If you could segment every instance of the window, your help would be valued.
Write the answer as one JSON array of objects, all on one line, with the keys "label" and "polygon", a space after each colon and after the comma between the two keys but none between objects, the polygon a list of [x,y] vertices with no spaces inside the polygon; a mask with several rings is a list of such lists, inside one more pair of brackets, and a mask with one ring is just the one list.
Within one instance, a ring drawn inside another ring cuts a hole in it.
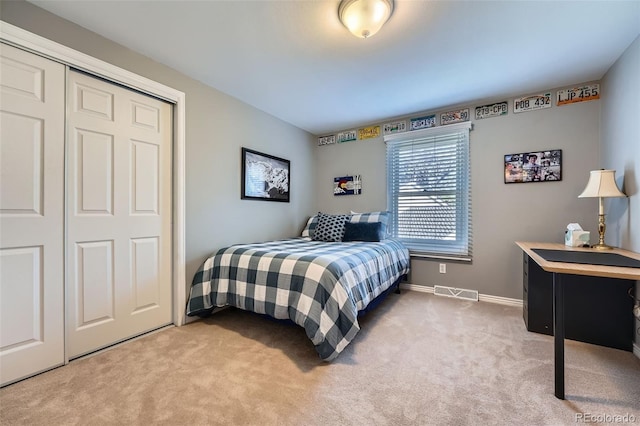
[{"label": "window", "polygon": [[387,156],[387,198],[391,217],[389,227],[391,235],[403,241],[414,255],[420,256],[452,258],[462,260],[471,260],[469,128],[472,126],[470,122],[461,123],[385,136]]}]

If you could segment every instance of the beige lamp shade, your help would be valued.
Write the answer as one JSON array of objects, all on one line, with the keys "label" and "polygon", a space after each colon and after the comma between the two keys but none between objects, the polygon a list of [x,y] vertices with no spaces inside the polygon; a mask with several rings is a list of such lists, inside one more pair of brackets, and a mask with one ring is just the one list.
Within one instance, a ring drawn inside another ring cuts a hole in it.
[{"label": "beige lamp shade", "polygon": [[589,180],[583,192],[578,196],[579,198],[596,197],[627,197],[624,193],[620,191],[615,182],[615,170],[601,170],[591,171]]},{"label": "beige lamp shade", "polygon": [[339,6],[339,19],[350,32],[354,35],[361,38],[367,38],[377,33],[391,15],[393,10],[393,0],[342,0]]}]

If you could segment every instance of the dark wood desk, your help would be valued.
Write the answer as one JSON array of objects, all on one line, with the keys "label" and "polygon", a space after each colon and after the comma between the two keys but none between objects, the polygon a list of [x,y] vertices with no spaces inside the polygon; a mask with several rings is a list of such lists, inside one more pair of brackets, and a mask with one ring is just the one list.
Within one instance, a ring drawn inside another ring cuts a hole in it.
[{"label": "dark wood desk", "polygon": [[[565,399],[564,383],[564,289],[562,276],[567,274],[636,280],[640,280],[640,268],[636,268],[587,264],[556,262],[547,261],[533,250],[538,249],[597,252],[594,250],[586,248],[568,247],[563,244],[527,242],[515,242],[519,247],[545,271],[553,273],[553,312],[554,346],[555,396],[560,399]],[[617,254],[635,259],[640,261],[640,254],[620,249],[615,249],[605,252]]]}]

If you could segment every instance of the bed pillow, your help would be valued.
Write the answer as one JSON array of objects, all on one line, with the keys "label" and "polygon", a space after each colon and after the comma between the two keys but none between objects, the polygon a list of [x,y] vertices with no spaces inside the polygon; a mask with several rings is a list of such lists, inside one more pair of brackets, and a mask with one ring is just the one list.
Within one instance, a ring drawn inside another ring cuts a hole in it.
[{"label": "bed pillow", "polygon": [[316,229],[318,220],[318,216],[314,215],[309,218],[301,234],[302,237],[308,237],[312,238]]},{"label": "bed pillow", "polygon": [[381,222],[381,231],[384,236],[388,235],[388,229],[389,211],[380,211],[364,213],[357,213],[352,211],[350,221],[352,223],[364,223]]},{"label": "bed pillow", "polygon": [[316,241],[335,242],[343,241],[342,240],[345,228],[345,224],[349,219],[351,215],[330,215],[319,212],[317,225],[313,234],[312,239]]},{"label": "bed pillow", "polygon": [[380,222],[361,223],[347,222],[345,225],[345,230],[343,240],[344,242],[355,241],[378,242],[383,239],[385,235],[382,231],[382,223]]}]

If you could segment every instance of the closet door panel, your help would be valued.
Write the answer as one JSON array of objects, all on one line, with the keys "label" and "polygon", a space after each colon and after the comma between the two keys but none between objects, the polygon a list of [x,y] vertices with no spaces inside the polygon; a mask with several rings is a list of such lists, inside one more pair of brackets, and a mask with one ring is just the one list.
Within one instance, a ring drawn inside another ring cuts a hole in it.
[{"label": "closet door panel", "polygon": [[4,44],[0,44],[0,309],[0,383],[5,385],[64,363],[64,284],[63,280],[64,170],[65,69],[63,65]]},{"label": "closet door panel", "polygon": [[133,313],[140,312],[148,309],[157,308],[162,302],[161,294],[162,292],[160,275],[161,271],[160,265],[158,264],[160,247],[159,246],[159,238],[152,237],[150,238],[139,238],[131,240],[131,262],[132,266],[131,277],[133,296]]},{"label": "closet door panel", "polygon": [[0,325],[2,348],[25,346],[43,341],[43,294],[42,247],[23,247],[25,248],[3,249],[0,253],[0,275],[3,283],[20,283],[20,285],[10,286],[1,286],[0,300],[3,318],[11,318],[11,321],[3,321]]},{"label": "closet door panel", "polygon": [[155,216],[159,215],[159,194],[160,178],[159,174],[160,158],[159,146],[155,144],[139,141],[132,141],[131,146],[132,167],[131,171],[132,181],[132,194],[131,215],[151,215]]},{"label": "closet door panel", "polygon": [[77,243],[75,247],[75,262],[76,268],[74,280],[77,284],[77,313],[77,328],[85,328],[115,320],[114,298],[115,288],[113,273],[113,241],[99,241],[86,243]]},{"label": "closet door panel", "polygon": [[113,214],[113,173],[114,135],[103,134],[77,129],[75,137],[72,138],[77,170],[76,190],[74,194],[75,214],[80,215],[109,215]]},{"label": "closet door panel", "polygon": [[[67,219],[67,250],[77,255],[69,256],[67,290],[67,320],[68,356],[74,358],[172,322],[171,283],[171,106],[164,102],[77,72],[70,72],[68,88],[69,108],[67,131],[71,138],[68,142],[67,196],[69,209]],[[105,248],[88,261],[86,257],[88,247]]]},{"label": "closet door panel", "polygon": [[2,123],[0,131],[3,142],[2,155],[0,159],[0,168],[3,178],[11,179],[12,190],[4,190],[0,195],[1,213],[8,215],[26,215],[41,216],[43,212],[43,146],[44,142],[43,133],[43,120],[35,117],[27,117],[2,110],[0,119]]}]

